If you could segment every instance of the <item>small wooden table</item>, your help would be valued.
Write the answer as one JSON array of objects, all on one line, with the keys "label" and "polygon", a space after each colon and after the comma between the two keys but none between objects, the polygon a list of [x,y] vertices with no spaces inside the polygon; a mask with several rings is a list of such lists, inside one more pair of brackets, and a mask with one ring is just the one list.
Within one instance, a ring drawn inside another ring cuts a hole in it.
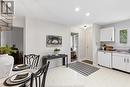
[{"label": "small wooden table", "polygon": [[56,59],[61,58],[62,58],[62,65],[66,65],[67,68],[68,66],[68,55],[64,54],[60,54],[56,55],[47,55],[42,57],[45,58],[48,60]]}]

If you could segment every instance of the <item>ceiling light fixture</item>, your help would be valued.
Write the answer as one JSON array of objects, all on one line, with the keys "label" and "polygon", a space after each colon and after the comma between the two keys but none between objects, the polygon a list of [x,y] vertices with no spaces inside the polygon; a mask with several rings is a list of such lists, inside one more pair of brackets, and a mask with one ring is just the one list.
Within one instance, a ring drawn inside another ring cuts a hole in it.
[{"label": "ceiling light fixture", "polygon": [[86,30],[93,26],[92,24],[85,24],[83,25],[82,25],[80,29],[82,29]]},{"label": "ceiling light fixture", "polygon": [[0,14],[0,32],[3,31],[11,30],[13,25],[13,21],[14,11],[14,1],[11,1],[1,0],[0,3],[1,4],[0,9],[1,7]]},{"label": "ceiling light fixture", "polygon": [[76,12],[80,11],[80,8],[76,7],[78,8],[75,8],[75,10]]},{"label": "ceiling light fixture", "polygon": [[88,12],[84,15],[89,16],[90,16],[90,13]]},{"label": "ceiling light fixture", "polygon": [[88,28],[87,24],[83,24],[85,25],[82,25],[80,29],[82,29],[86,30]]}]

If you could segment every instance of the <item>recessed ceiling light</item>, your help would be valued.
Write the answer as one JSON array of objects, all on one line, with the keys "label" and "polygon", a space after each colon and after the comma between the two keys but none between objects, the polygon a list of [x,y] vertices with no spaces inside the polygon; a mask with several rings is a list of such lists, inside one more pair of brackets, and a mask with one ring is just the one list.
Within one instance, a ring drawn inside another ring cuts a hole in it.
[{"label": "recessed ceiling light", "polygon": [[90,16],[90,13],[88,12],[84,15],[89,16]]},{"label": "recessed ceiling light", "polygon": [[80,11],[80,8],[76,7],[78,8],[75,8],[75,10],[76,12]]}]

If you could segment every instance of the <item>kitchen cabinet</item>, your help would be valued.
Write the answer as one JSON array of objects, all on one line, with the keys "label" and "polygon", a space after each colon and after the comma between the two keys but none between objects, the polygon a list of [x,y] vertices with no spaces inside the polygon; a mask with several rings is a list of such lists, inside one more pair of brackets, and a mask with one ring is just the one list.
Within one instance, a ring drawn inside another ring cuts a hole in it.
[{"label": "kitchen cabinet", "polygon": [[126,71],[129,72],[130,72],[130,55],[127,59]]},{"label": "kitchen cabinet", "polygon": [[113,52],[112,64],[113,66],[112,67],[116,69],[122,70],[123,71],[130,72],[130,55],[128,54],[114,53]]},{"label": "kitchen cabinet", "polygon": [[126,68],[126,63],[125,62],[126,60],[123,55],[115,53],[113,55],[113,59],[112,57],[113,61],[112,60],[113,64],[112,62],[113,68],[115,68],[121,70],[125,70]]},{"label": "kitchen cabinet", "polygon": [[99,51],[98,54],[98,63],[99,65],[111,68],[111,56],[112,58],[111,52]]},{"label": "kitchen cabinet", "polygon": [[115,34],[114,36],[115,32],[114,27],[110,27],[106,28],[100,29],[100,40],[101,42],[105,42],[109,41],[110,42],[114,42],[115,40]]}]

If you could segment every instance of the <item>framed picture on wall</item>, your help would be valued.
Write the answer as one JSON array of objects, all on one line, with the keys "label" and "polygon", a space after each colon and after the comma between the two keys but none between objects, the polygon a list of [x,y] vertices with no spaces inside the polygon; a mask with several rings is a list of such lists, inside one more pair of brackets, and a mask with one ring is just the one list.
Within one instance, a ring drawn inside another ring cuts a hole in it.
[{"label": "framed picture on wall", "polygon": [[62,46],[62,36],[52,35],[47,35],[46,38],[46,46],[49,47],[55,47]]},{"label": "framed picture on wall", "polygon": [[120,32],[120,43],[123,44],[127,44],[128,34],[128,30],[126,29],[122,29],[124,30],[120,30],[119,34]]}]

